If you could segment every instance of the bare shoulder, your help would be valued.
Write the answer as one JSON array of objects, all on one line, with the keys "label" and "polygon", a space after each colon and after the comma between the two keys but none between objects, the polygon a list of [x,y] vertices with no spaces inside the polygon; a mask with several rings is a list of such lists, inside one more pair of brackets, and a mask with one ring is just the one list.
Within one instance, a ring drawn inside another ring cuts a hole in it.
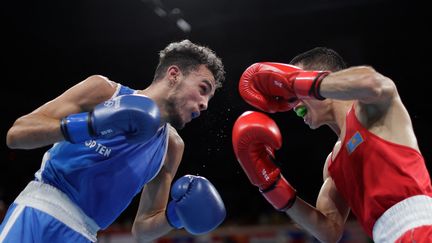
[{"label": "bare shoulder", "polygon": [[[335,144],[333,147],[332,151],[327,155],[324,165],[323,170],[323,181],[326,181],[329,177],[330,179],[330,175],[328,170],[331,163],[335,158],[339,152],[341,145],[342,144],[340,138]],[[346,132],[344,131],[342,131],[343,134]]]},{"label": "bare shoulder", "polygon": [[88,85],[94,85],[96,86],[105,85],[103,86],[107,85],[113,87],[115,87],[116,83],[105,76],[101,75],[99,75],[95,74],[95,75],[88,76],[82,83],[86,83]]},{"label": "bare shoulder", "polygon": [[174,148],[177,150],[183,150],[184,148],[184,142],[180,135],[178,133],[176,129],[170,125],[168,123],[169,135],[169,147]]},{"label": "bare shoulder", "polygon": [[97,97],[101,97],[101,99],[106,99],[111,98],[111,97],[114,93],[116,89],[118,84],[116,82],[112,81],[106,77],[101,75],[91,75],[84,80],[80,83],[78,85],[85,89],[90,93],[87,94],[93,95]]},{"label": "bare shoulder", "polygon": [[118,84],[101,75],[92,75],[71,87],[55,98],[47,102],[32,112],[46,115],[47,116],[55,118],[60,118],[70,114],[81,112],[89,111],[94,108],[94,106],[112,97],[116,90]]},{"label": "bare shoulder", "polygon": [[329,153],[326,159],[323,169],[323,181],[326,181],[330,176],[328,172],[328,167],[332,159],[332,153],[333,152]]},{"label": "bare shoulder", "polygon": [[110,99],[115,92],[117,87],[116,83],[101,75],[91,75],[79,83],[70,88],[57,98],[61,103],[73,103],[80,107],[80,109],[85,111],[90,110],[96,105],[106,100]]},{"label": "bare shoulder", "polygon": [[168,124],[169,134],[168,149],[163,168],[164,168],[165,173],[169,173],[172,177],[173,178],[176,173],[177,170],[182,158],[184,149],[184,144],[183,140],[178,133],[175,128]]}]

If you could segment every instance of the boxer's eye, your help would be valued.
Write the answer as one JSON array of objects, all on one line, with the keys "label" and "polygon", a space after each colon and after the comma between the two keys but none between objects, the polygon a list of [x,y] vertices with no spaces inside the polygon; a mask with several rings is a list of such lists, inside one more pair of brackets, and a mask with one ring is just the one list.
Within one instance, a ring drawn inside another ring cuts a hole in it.
[{"label": "boxer's eye", "polygon": [[293,103],[297,101],[299,99],[296,97],[292,97],[287,100],[288,102],[289,103]]}]

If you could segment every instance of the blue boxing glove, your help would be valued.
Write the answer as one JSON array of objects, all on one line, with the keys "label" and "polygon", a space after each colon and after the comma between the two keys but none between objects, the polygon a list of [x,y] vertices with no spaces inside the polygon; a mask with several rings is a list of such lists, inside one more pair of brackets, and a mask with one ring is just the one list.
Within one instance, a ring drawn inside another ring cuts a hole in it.
[{"label": "blue boxing glove", "polygon": [[86,112],[69,115],[61,120],[61,130],[66,140],[72,143],[77,143],[96,138],[109,138],[121,134],[125,135],[129,143],[145,143],[155,135],[160,125],[160,112],[155,102],[146,96],[138,95],[122,95],[104,102],[98,105],[90,112]]},{"label": "blue boxing glove", "polygon": [[189,233],[196,235],[208,233],[222,223],[226,216],[226,212],[224,204],[219,194],[213,185],[204,177],[189,175],[185,175],[177,180],[173,185],[171,189],[171,196],[173,199],[167,206],[166,214],[169,224],[175,228],[179,229],[184,227]]}]

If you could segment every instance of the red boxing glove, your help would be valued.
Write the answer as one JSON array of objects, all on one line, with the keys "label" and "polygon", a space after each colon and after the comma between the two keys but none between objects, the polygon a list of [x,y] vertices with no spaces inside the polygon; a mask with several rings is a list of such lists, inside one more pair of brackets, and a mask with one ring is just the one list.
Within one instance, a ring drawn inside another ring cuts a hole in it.
[{"label": "red boxing glove", "polygon": [[296,191],[285,179],[281,174],[279,168],[273,163],[274,151],[280,148],[282,144],[282,138],[278,127],[273,120],[264,114],[259,112],[248,111],[242,114],[235,123],[233,128],[232,139],[234,151],[239,162],[252,184],[258,187],[263,196],[278,210],[285,210],[291,207],[295,200],[296,196]]},{"label": "red boxing glove", "polygon": [[319,87],[323,79],[330,73],[327,71],[305,71],[295,66],[287,64],[271,62],[265,62],[261,63],[256,63],[247,68],[241,76],[239,84],[239,90],[240,94],[246,102],[255,107],[269,113],[280,112],[287,111],[291,109],[298,103],[298,99],[309,98],[313,98],[321,100],[326,99],[319,94]]}]

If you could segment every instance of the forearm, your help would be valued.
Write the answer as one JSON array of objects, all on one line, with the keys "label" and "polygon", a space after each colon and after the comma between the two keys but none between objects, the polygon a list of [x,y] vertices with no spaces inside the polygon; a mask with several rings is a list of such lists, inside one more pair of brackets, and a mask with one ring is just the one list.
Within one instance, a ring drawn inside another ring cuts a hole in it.
[{"label": "forearm", "polygon": [[60,122],[58,119],[52,118],[39,114],[32,113],[17,119],[13,126],[9,129],[7,136],[7,144],[9,148],[16,149],[30,149],[37,148],[53,144],[64,139],[60,129]]},{"label": "forearm", "polygon": [[343,226],[337,223],[322,213],[317,209],[301,199],[298,196],[293,206],[289,209],[285,211],[289,217],[315,237],[322,242],[337,242],[342,235],[343,231]]},{"label": "forearm", "polygon": [[359,100],[365,103],[369,103],[384,99],[392,94],[395,88],[393,82],[389,79],[380,74],[370,67],[364,66],[359,67],[354,67],[337,72],[332,73],[325,78],[321,83],[319,91],[320,95],[326,98],[345,100]]}]

